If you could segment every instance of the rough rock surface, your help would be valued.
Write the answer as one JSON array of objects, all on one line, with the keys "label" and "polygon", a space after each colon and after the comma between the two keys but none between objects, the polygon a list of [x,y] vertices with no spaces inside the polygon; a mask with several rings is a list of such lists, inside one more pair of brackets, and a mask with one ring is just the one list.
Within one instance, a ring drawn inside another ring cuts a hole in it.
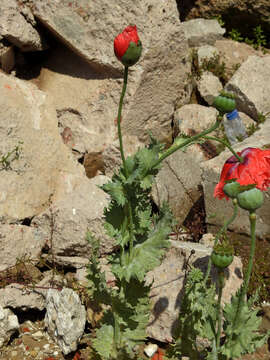
[{"label": "rough rock surface", "polygon": [[[51,288],[56,288],[55,284],[61,284],[62,279],[60,275],[56,275],[51,270],[42,274],[41,277],[43,277],[41,281],[37,281],[33,276],[33,274],[29,271],[33,283],[30,282],[28,285],[16,283],[13,283],[5,287],[0,289],[0,304],[4,307],[15,309],[19,309],[23,311],[27,311],[35,309],[41,311],[45,309],[47,292]],[[38,270],[35,268],[36,272]]]},{"label": "rough rock surface", "polygon": [[262,53],[260,51],[256,50],[251,46],[243,42],[240,42],[229,39],[223,39],[215,41],[215,46],[218,50],[220,55],[220,60],[225,63],[225,74],[230,78],[240,65],[247,60],[249,56],[254,55],[262,56]]},{"label": "rough rock surface", "polygon": [[222,84],[217,76],[210,72],[203,72],[202,76],[200,78],[197,82],[197,84],[198,90],[203,99],[210,105],[212,105],[216,96],[218,96],[223,88]]},{"label": "rough rock surface", "polygon": [[19,328],[19,324],[17,316],[15,314],[14,315],[10,309],[4,309],[0,304],[0,347],[1,347],[8,342],[13,333]]},{"label": "rough rock surface", "polygon": [[236,1],[230,0],[212,0],[208,1],[198,0],[195,2],[188,0],[177,0],[180,4],[180,11],[186,19],[190,19],[198,17],[209,18],[220,15],[222,16],[225,15],[226,19],[230,20],[235,23],[244,24],[248,23],[250,28],[252,22],[254,21],[255,26],[259,23],[264,22],[269,24],[270,10],[270,5],[268,0],[240,0]]},{"label": "rough rock surface", "polygon": [[209,45],[213,45],[217,39],[221,39],[225,32],[225,30],[219,24],[217,20],[209,20],[201,18],[199,19],[195,19],[186,21],[181,24],[183,28],[190,47],[196,47],[207,44]]},{"label": "rough rock surface", "polygon": [[41,37],[37,30],[27,21],[23,13],[27,9],[21,4],[19,5],[16,0],[1,0],[0,5],[0,35],[6,39],[11,43],[15,45],[23,51],[35,51],[44,50],[45,46]]},{"label": "rough rock surface", "polygon": [[84,332],[86,317],[86,311],[80,300],[79,295],[72,290],[73,289],[65,288],[61,291],[50,289],[47,294],[46,303],[46,311],[45,322],[49,334],[55,340],[62,350],[63,354],[67,355],[71,352],[76,350],[78,343]]},{"label": "rough rock surface", "polygon": [[197,51],[198,56],[198,60],[199,66],[201,66],[204,60],[209,60],[219,55],[219,51],[217,48],[217,47],[210,45],[202,45],[204,46],[200,46]]},{"label": "rough rock surface", "polygon": [[[206,271],[209,257],[211,249],[203,245],[189,242],[181,242],[171,241],[172,245],[161,265],[147,274],[147,281],[154,281],[150,294],[153,307],[151,318],[147,330],[148,336],[164,342],[172,341],[173,332],[176,327],[183,294],[183,286],[187,259],[189,264],[199,268],[204,272]],[[222,303],[229,302],[231,297],[241,285],[242,281],[242,265],[240,259],[235,257],[233,262],[228,269],[226,276],[227,278],[223,292]],[[213,269],[211,276],[214,282],[217,283],[217,272]],[[191,250],[195,250],[195,254],[191,256]]]},{"label": "rough rock surface", "polygon": [[236,99],[237,109],[245,113],[255,120],[259,119],[259,113],[266,114],[270,112],[269,91],[270,93],[270,54],[263,57],[255,56],[250,56],[241,66],[226,85],[225,90],[234,92],[236,95]]},{"label": "rough rock surface", "polygon": [[[206,222],[210,225],[218,226],[219,227],[223,225],[225,220],[232,216],[233,212],[233,206],[231,201],[227,201],[224,199],[220,200],[213,198],[214,189],[219,180],[220,174],[225,161],[232,155],[229,151],[224,151],[217,157],[201,164],[202,174],[202,181],[204,192],[204,198],[207,217]],[[265,122],[266,123],[260,125],[260,130],[256,131],[253,135],[246,139],[242,142],[234,146],[234,151],[240,151],[248,147],[254,147],[264,149],[264,147],[269,148],[270,128],[270,118],[268,117]],[[261,238],[269,238],[270,230],[270,189],[266,192],[264,192],[264,203],[262,207],[256,211],[257,218],[256,231],[256,235]],[[241,209],[239,209],[238,215],[234,222],[229,227],[230,230],[240,233],[250,235],[250,226],[247,212]],[[222,212],[220,210],[222,206]]]},{"label": "rough rock surface", "polygon": [[[194,144],[189,147],[187,151],[177,151],[164,161],[161,169],[156,178],[156,182],[153,186],[152,195],[155,202],[159,207],[164,200],[169,204],[175,217],[179,223],[183,222],[194,204],[198,200],[202,194],[200,190],[201,178],[200,163],[210,158],[215,152],[215,147],[210,142],[206,147],[199,144]],[[213,108],[208,108],[204,106],[196,104],[189,104],[183,106],[175,112],[174,118],[175,124],[175,128],[182,133],[189,135],[194,135],[208,128],[215,123],[218,112]]]},{"label": "rough rock surface", "polygon": [[1,162],[0,167],[1,171],[0,186],[0,216],[1,222],[15,222],[27,218],[31,218],[47,208],[51,199],[56,199],[66,193],[72,191],[79,178],[84,174],[83,167],[74,161],[71,154],[64,145],[58,132],[56,114],[48,95],[40,91],[34,85],[7,75],[0,73],[0,152],[4,157],[11,153],[5,163]]},{"label": "rough rock surface", "polygon": [[[111,86],[116,90],[113,94],[110,87],[102,87],[102,82],[99,82],[99,91],[93,90],[86,106],[92,106],[92,114],[95,108],[100,122],[111,126],[116,116],[122,79],[122,66],[114,56],[112,46],[114,37],[129,23],[133,23],[135,17],[139,35],[143,44],[143,55],[138,65],[130,69],[129,81],[123,114],[123,129],[125,133],[137,136],[147,142],[149,129],[161,140],[171,141],[171,122],[174,109],[176,105],[188,102],[190,94],[188,75],[190,68],[190,64],[188,60],[188,48],[179,19],[175,2],[170,0],[165,3],[151,0],[141,3],[135,3],[131,0],[127,1],[122,0],[116,4],[108,0],[101,2],[87,2],[83,0],[76,1],[73,5],[70,1],[53,2],[48,0],[40,0],[35,2],[33,11],[37,18],[74,51],[90,63],[97,72],[101,68],[106,78],[120,79],[120,84]],[[110,109],[110,114],[104,112],[103,108]],[[90,120],[86,118],[83,125]],[[100,139],[105,135],[101,134]]]},{"label": "rough rock surface", "polygon": [[113,240],[106,235],[103,226],[103,209],[108,203],[108,197],[98,186],[103,184],[110,179],[101,175],[92,179],[82,178],[80,184],[75,191],[69,194],[64,198],[56,202],[49,208],[38,216],[33,219],[32,226],[36,227],[36,231],[42,239],[47,239],[48,246],[51,247],[56,260],[58,263],[58,257],[64,257],[66,262],[69,256],[71,266],[74,257],[88,258],[91,247],[86,240],[86,234],[89,229],[93,235],[101,241],[101,252],[106,253],[111,251],[113,247]]},{"label": "rough rock surface", "polygon": [[23,261],[26,259],[34,263],[38,262],[42,249],[45,244],[45,240],[40,237],[34,228],[22,225],[8,224],[0,225],[0,272],[10,267],[15,265],[19,261]]}]

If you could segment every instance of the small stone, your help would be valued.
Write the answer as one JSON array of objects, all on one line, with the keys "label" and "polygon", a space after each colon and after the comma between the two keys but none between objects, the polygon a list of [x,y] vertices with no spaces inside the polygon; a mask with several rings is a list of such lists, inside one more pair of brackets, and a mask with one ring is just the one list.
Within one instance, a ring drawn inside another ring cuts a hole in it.
[{"label": "small stone", "polygon": [[44,350],[49,350],[50,346],[50,344],[45,344],[43,347]]},{"label": "small stone", "polygon": [[158,349],[158,348],[157,344],[153,344],[151,343],[147,345],[144,349],[144,353],[150,358],[155,354]]},{"label": "small stone", "polygon": [[32,336],[35,340],[39,340],[44,336],[43,332],[39,330],[39,331],[36,332],[32,334]]},{"label": "small stone", "polygon": [[11,357],[16,357],[18,353],[17,351],[12,351],[11,353]]}]

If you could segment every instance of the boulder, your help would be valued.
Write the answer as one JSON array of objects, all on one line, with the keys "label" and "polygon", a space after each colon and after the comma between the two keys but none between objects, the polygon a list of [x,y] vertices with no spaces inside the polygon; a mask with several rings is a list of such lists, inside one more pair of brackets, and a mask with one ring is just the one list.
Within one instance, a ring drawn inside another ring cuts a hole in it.
[{"label": "boulder", "polygon": [[23,51],[39,51],[45,49],[45,45],[39,33],[32,25],[28,20],[25,14],[29,12],[26,7],[15,0],[2,0],[0,4],[0,35],[6,39],[12,44],[18,47]]},{"label": "boulder", "polygon": [[233,28],[240,27],[247,29],[254,27],[262,23],[269,28],[270,5],[268,0],[257,0],[255,3],[254,0],[241,0],[235,1],[213,0],[208,1],[200,0],[190,2],[190,0],[176,0],[179,4],[180,15],[182,19],[191,19],[199,17],[206,18],[212,18],[216,16],[222,16],[222,19]]},{"label": "boulder", "polygon": [[34,85],[0,72],[0,151],[2,158],[0,165],[1,172],[0,185],[0,218],[2,223],[12,223],[31,218],[43,211],[49,206],[49,202],[73,190],[78,180],[84,173],[83,167],[73,160],[72,156],[63,143],[58,132],[56,113],[48,95],[41,91]]},{"label": "boulder", "polygon": [[4,309],[0,304],[0,349],[3,345],[7,344],[10,339],[10,338],[19,328],[19,324],[17,316],[15,314],[14,315],[10,309]]},{"label": "boulder", "polygon": [[[210,158],[216,154],[215,144],[207,142],[204,144],[194,144],[188,147],[187,151],[178,150],[165,160],[153,186],[152,194],[154,202],[160,207],[164,200],[169,204],[178,223],[182,223],[185,219],[192,207],[202,194],[200,188],[201,180],[200,163]],[[174,119],[176,128],[178,132],[191,136],[209,128],[215,123],[218,112],[213,108],[208,108],[204,106],[196,104],[189,104],[183,106],[175,112]]]},{"label": "boulder", "polygon": [[[84,132],[80,147],[88,146],[87,151],[102,151],[112,137],[122,83],[122,75],[123,67],[113,54],[113,41],[115,36],[123,30],[126,25],[133,23],[135,18],[138,32],[143,44],[143,54],[139,63],[130,70],[128,87],[124,107],[122,125],[125,134],[138,136],[139,140],[148,141],[148,132],[152,131],[153,135],[163,141],[170,142],[172,137],[171,122],[175,107],[189,101],[190,93],[188,74],[190,70],[190,63],[188,57],[188,46],[179,19],[176,5],[173,0],[166,1],[166,6],[161,2],[157,4],[155,0],[148,0],[143,3],[135,3],[131,1],[121,1],[117,6],[109,0],[87,3],[83,0],[76,1],[73,5],[70,1],[53,2],[48,0],[37,0],[32,8],[36,17],[66,45],[88,62],[91,67],[83,78],[91,81],[82,81],[83,87],[77,86],[78,80],[73,78],[79,68],[79,63],[67,72],[65,63],[71,63],[67,56],[64,65],[62,61],[63,55],[59,58],[61,75],[43,90],[58,93],[55,100],[55,105],[61,116],[60,122],[72,124],[71,128],[76,136],[76,131]],[[59,102],[59,98],[65,95],[68,88],[72,101],[63,106],[64,101]],[[86,101],[81,96],[85,91]],[[95,146],[95,150],[90,150]]]},{"label": "boulder", "polygon": [[[225,199],[220,200],[213,197],[214,189],[219,180],[221,171],[226,160],[232,155],[229,150],[224,151],[218,156],[208,161],[201,164],[202,176],[202,182],[204,194],[204,199],[207,218],[206,219],[209,231],[213,226],[216,228],[223,226],[225,220],[229,219],[233,213],[233,207],[232,202]],[[251,136],[242,142],[235,145],[234,148],[235,151],[240,151],[248,147],[269,148],[270,126],[270,118],[268,117],[264,123],[260,125],[260,129]],[[256,211],[257,216],[256,235],[261,238],[269,238],[270,230],[270,189],[264,193],[264,205]],[[250,235],[250,227],[248,213],[242,209],[239,209],[238,215],[234,222],[228,228],[236,233]]]},{"label": "boulder", "polygon": [[198,57],[198,63],[200,67],[205,59],[206,60],[209,61],[210,59],[215,58],[218,54],[219,56],[219,51],[217,48],[217,47],[210,45],[202,45],[204,46],[200,46],[197,51]]},{"label": "boulder", "polygon": [[38,233],[35,229],[28,226],[11,224],[4,224],[0,226],[0,267],[0,271],[3,271],[21,261],[25,261],[33,263],[37,263],[39,261],[42,250],[45,244],[45,239],[40,237]]},{"label": "boulder", "polygon": [[217,76],[210,72],[206,71],[201,76],[199,80],[197,80],[197,87],[200,94],[203,99],[210,105],[212,105],[214,101],[215,97],[219,95],[223,88],[222,84]]},{"label": "boulder", "polygon": [[235,72],[241,65],[241,64],[247,60],[249,56],[253,55],[262,56],[262,51],[256,50],[251,46],[243,42],[240,42],[229,39],[222,39],[215,42],[215,47],[218,51],[220,55],[220,60],[225,63],[225,75],[230,79]]},{"label": "boulder", "polygon": [[112,251],[114,245],[114,241],[106,235],[103,225],[103,213],[104,207],[108,205],[108,197],[106,193],[98,187],[110,179],[101,175],[92,179],[82,178],[80,184],[75,191],[67,195],[63,198],[53,203],[51,207],[47,209],[42,213],[34,218],[31,225],[35,228],[41,239],[47,239],[47,244],[51,251],[54,257],[54,261],[59,263],[61,256],[66,265],[69,258],[69,265],[73,266],[73,262],[76,262],[76,257],[88,259],[91,251],[91,246],[86,239],[86,234],[88,230],[98,239],[101,241],[101,253],[107,253]]},{"label": "boulder", "polygon": [[45,325],[47,328],[49,334],[60,347],[64,355],[66,355],[76,350],[79,342],[84,332],[86,320],[86,311],[80,300],[78,294],[69,288],[65,288],[61,291],[50,289],[47,294],[46,303]]},{"label": "boulder", "polygon": [[[60,275],[54,274],[52,270],[47,271],[41,275],[42,279],[39,281],[33,278],[30,279],[28,284],[13,283],[5,287],[0,289],[0,303],[3,307],[7,307],[12,309],[16,309],[22,311],[26,311],[37,310],[41,311],[45,309],[46,303],[46,299],[47,293],[49,289],[58,289],[58,284],[62,283],[63,279]],[[31,271],[28,275],[32,276]]]},{"label": "boulder", "polygon": [[201,18],[185,21],[181,24],[184,30],[185,35],[187,40],[190,47],[197,47],[203,45],[214,45],[215,41],[222,38],[225,32],[225,30],[220,25],[217,20],[209,20]]},{"label": "boulder", "polygon": [[236,99],[237,109],[247,114],[253,119],[257,121],[259,118],[259,114],[266,114],[270,112],[269,91],[270,93],[270,54],[262,57],[256,56],[250,56],[241,66],[226,85],[225,90],[236,93]]},{"label": "boulder", "polygon": [[[175,330],[177,326],[179,311],[181,307],[181,301],[183,297],[185,274],[188,270],[188,264],[199,268],[204,272],[206,272],[209,256],[211,253],[211,248],[196,243],[171,241],[171,247],[167,252],[162,264],[147,274],[147,280],[150,284],[153,280],[150,296],[152,305],[152,312],[147,330],[148,336],[162,342],[171,342]],[[241,261],[238,257],[234,257],[234,261],[228,268],[225,275],[227,279],[223,291],[222,300],[222,304],[229,302],[231,297],[238,289],[242,283],[242,265]],[[217,285],[217,271],[213,268],[211,275],[212,281]],[[194,254],[191,253],[192,250],[196,250]]]}]

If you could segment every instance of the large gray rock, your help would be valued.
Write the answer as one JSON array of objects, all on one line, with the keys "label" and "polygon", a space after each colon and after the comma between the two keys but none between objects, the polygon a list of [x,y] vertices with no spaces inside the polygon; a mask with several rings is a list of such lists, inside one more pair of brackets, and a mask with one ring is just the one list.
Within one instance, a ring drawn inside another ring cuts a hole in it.
[{"label": "large gray rock", "polygon": [[13,333],[17,331],[19,328],[19,324],[17,316],[15,314],[14,315],[10,309],[4,309],[0,304],[0,348],[8,342]]},{"label": "large gray rock", "polygon": [[59,257],[63,257],[66,265],[69,258],[69,265],[73,265],[73,257],[80,257],[85,259],[89,258],[91,248],[86,239],[86,234],[88,230],[97,238],[101,240],[101,252],[104,253],[112,252],[114,241],[106,235],[103,226],[103,213],[104,207],[108,205],[108,197],[98,186],[103,184],[110,179],[101,175],[90,180],[86,178],[82,179],[80,184],[74,191],[58,201],[54,202],[52,206],[38,216],[34,218],[31,225],[35,227],[40,238],[44,239],[48,239],[47,244],[50,247],[56,262],[60,261]]},{"label": "large gray rock", "polygon": [[0,35],[6,39],[11,43],[15,45],[23,51],[36,51],[43,50],[45,46],[41,37],[37,30],[32,26],[25,15],[28,13],[25,8],[23,4],[18,4],[16,0],[1,0],[0,7]]},{"label": "large gray rock", "polygon": [[[124,132],[130,135],[135,135],[146,142],[149,130],[161,140],[171,141],[171,122],[175,106],[189,101],[190,93],[188,74],[190,70],[190,64],[188,60],[188,48],[179,19],[175,1],[170,0],[165,3],[148,0],[142,3],[136,3],[131,0],[114,3],[108,0],[102,2],[89,2],[79,0],[72,7],[69,1],[54,2],[47,0],[37,0],[34,5],[33,9],[35,16],[68,46],[88,62],[94,70],[100,70],[103,74],[103,80],[97,82],[98,77],[89,71],[87,79],[92,80],[86,103],[82,100],[79,109],[74,103],[76,99],[76,91],[72,93],[72,85],[69,89],[75,99],[67,105],[68,109],[75,109],[79,117],[71,119],[66,117],[67,113],[61,118],[61,122],[76,122],[85,127],[85,133],[89,132],[89,142],[93,141],[103,147],[110,135],[105,136],[101,129],[107,128],[109,135],[113,126],[113,122],[116,116],[122,81],[122,73],[123,67],[115,57],[113,53],[113,41],[115,36],[122,31],[125,26],[136,21],[138,32],[143,44],[143,55],[138,65],[130,69],[129,82],[124,106],[123,119],[122,123]],[[65,107],[56,103],[57,111],[67,111]],[[59,95],[67,90],[68,86],[61,86]],[[101,133],[97,135],[99,128]]]},{"label": "large gray rock", "polygon": [[200,79],[197,80],[197,84],[198,90],[202,98],[210,105],[212,105],[214,101],[215,97],[219,95],[223,88],[222,84],[217,76],[216,76],[211,72],[206,71],[201,75]]},{"label": "large gray rock", "polygon": [[47,328],[49,334],[57,343],[61,349],[64,355],[66,355],[76,350],[78,343],[84,332],[86,317],[86,311],[80,300],[79,295],[72,290],[73,289],[65,288],[61,291],[49,289],[46,300],[46,308],[45,325]]},{"label": "large gray rock", "polygon": [[48,207],[50,201],[57,199],[72,190],[84,173],[83,167],[74,161],[70,153],[63,143],[58,131],[56,112],[48,96],[34,85],[7,75],[0,73],[0,153],[4,156],[12,152],[5,163],[0,164],[1,171],[0,184],[0,216],[1,222],[12,223],[20,221],[26,218],[31,218],[43,211]]},{"label": "large gray rock", "polygon": [[209,45],[202,45],[204,46],[200,46],[197,51],[198,57],[198,63],[200,67],[203,64],[204,60],[208,61],[214,58],[218,55],[219,55],[219,51],[215,46]]},{"label": "large gray rock", "polygon": [[[202,174],[202,183],[204,191],[204,199],[207,218],[206,221],[209,226],[209,230],[213,225],[215,228],[223,226],[225,220],[229,219],[233,213],[233,206],[231,201],[226,201],[225,199],[219,200],[213,196],[215,187],[218,182],[225,161],[232,155],[230,151],[224,151],[218,156],[208,161],[201,164]],[[246,139],[242,142],[234,146],[234,151],[240,151],[248,147],[262,148],[269,148],[270,128],[270,118],[268,117],[265,122],[266,123],[260,125],[260,130],[256,131],[253,135]],[[257,216],[256,235],[261,238],[265,237],[270,238],[270,189],[263,194],[265,200],[263,206],[256,211]],[[237,233],[249,235],[250,233],[250,227],[248,213],[249,212],[239,209],[238,215],[234,222],[229,227],[229,229]]]},{"label": "large gray rock", "polygon": [[36,230],[27,226],[11,224],[0,225],[0,271],[3,271],[10,267],[14,266],[18,261],[22,261],[26,260],[33,263],[37,263],[40,258],[41,252],[46,240],[41,238]]},{"label": "large gray rock", "polygon": [[209,20],[201,18],[197,18],[199,19],[195,19],[183,22],[182,25],[183,28],[190,47],[194,47],[203,45],[207,44],[210,45],[214,45],[215,41],[222,38],[225,32],[225,30],[220,25],[217,20]]},{"label": "large gray rock", "polygon": [[241,66],[236,72],[227,84],[225,88],[228,91],[233,91],[236,95],[237,109],[245,113],[255,120],[259,120],[259,113],[266,114],[270,112],[270,103],[269,99],[270,85],[270,54],[263,57],[255,56],[250,56]]},{"label": "large gray rock", "polygon": [[[210,158],[216,151],[212,143],[208,143],[207,145],[193,144],[185,151],[178,150],[163,162],[163,165],[156,178],[152,193],[155,202],[159,207],[164,200],[169,203],[171,209],[175,217],[179,223],[183,222],[194,204],[202,194],[200,190],[201,178],[200,163]],[[189,135],[193,135],[209,128],[215,123],[218,112],[213,108],[208,108],[204,106],[196,104],[189,104],[183,106],[174,113],[175,128],[182,133]]]},{"label": "large gray rock", "polygon": [[218,50],[220,55],[220,60],[225,63],[225,75],[230,79],[235,72],[240,66],[244,62],[246,61],[249,56],[254,55],[258,55],[262,56],[262,52],[258,50],[255,50],[252,46],[245,43],[236,41],[229,39],[222,39],[215,42],[215,46]]},{"label": "large gray rock", "polygon": [[[173,332],[176,328],[184,289],[185,272],[188,271],[187,264],[200,268],[204,272],[206,271],[209,257],[211,253],[211,249],[203,245],[189,242],[181,242],[171,241],[171,247],[167,253],[161,265],[147,274],[147,281],[154,281],[152,286],[150,295],[153,309],[147,330],[148,336],[157,340],[164,342],[172,342]],[[227,279],[223,291],[222,304],[229,302],[231,297],[238,289],[241,285],[242,281],[242,265],[240,259],[235,257],[233,262],[226,271],[226,275]],[[213,269],[211,272],[212,281],[217,282],[217,271]],[[191,254],[191,250],[195,250],[195,254]]]},{"label": "large gray rock", "polygon": [[182,16],[191,19],[199,17],[206,18],[211,18],[224,15],[224,20],[226,17],[226,24],[228,20],[232,26],[236,24],[245,28],[246,24],[248,24],[250,29],[262,23],[269,26],[270,8],[270,4],[268,0],[241,0],[235,1],[213,0],[209,1],[199,0],[195,2],[190,2],[190,0],[177,0],[179,4],[180,12]]}]

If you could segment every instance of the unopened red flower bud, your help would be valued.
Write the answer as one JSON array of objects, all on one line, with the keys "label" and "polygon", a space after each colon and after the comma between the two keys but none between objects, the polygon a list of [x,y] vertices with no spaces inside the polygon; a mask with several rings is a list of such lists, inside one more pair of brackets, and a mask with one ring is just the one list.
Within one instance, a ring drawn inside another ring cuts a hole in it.
[{"label": "unopened red flower bud", "polygon": [[130,25],[123,30],[123,32],[118,35],[114,40],[114,50],[115,54],[119,61],[123,62],[123,65],[128,67],[134,65],[139,59],[141,55],[142,49],[142,45],[137,33],[136,25],[132,26]]}]

